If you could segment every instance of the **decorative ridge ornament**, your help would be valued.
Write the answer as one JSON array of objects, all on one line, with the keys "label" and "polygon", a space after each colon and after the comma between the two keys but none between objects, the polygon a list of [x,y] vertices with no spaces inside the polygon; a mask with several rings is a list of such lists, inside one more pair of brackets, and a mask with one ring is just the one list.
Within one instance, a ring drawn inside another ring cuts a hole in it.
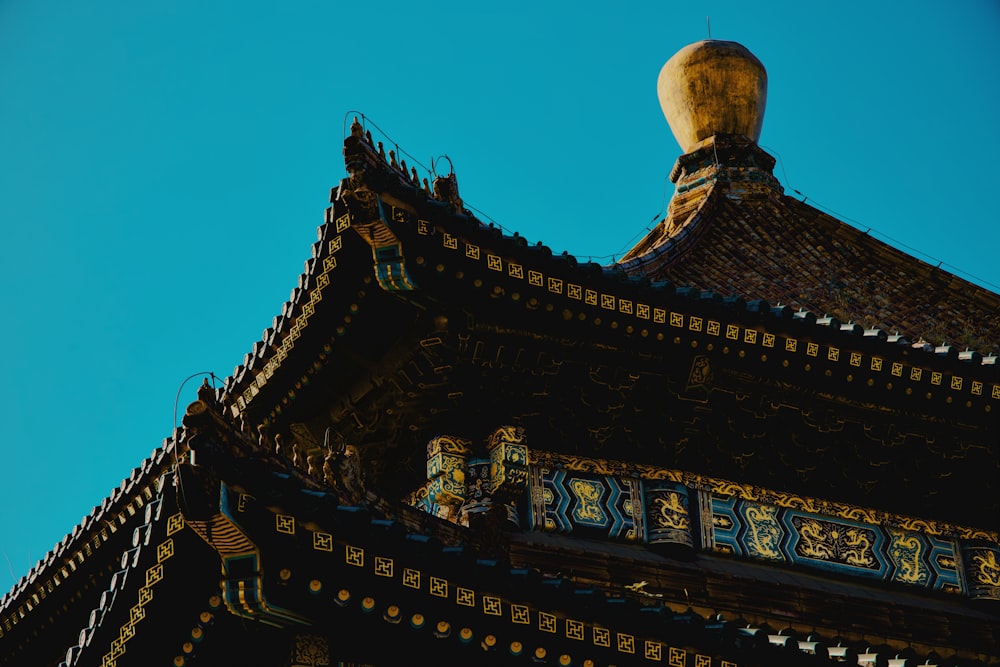
[{"label": "decorative ridge ornament", "polygon": [[718,134],[743,135],[756,144],[761,134],[767,93],[767,75],[764,66],[747,48],[736,42],[715,40],[703,40],[684,47],[671,57],[659,72],[657,91],[662,110],[676,139],[686,154],[694,151],[700,142]]}]

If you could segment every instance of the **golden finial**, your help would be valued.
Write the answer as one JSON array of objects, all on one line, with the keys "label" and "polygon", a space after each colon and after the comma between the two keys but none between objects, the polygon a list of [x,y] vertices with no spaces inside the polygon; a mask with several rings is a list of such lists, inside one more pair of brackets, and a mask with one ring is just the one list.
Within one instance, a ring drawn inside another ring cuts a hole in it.
[{"label": "golden finial", "polygon": [[662,110],[678,143],[686,153],[692,152],[699,143],[717,134],[743,135],[756,143],[760,136],[766,102],[767,74],[761,62],[745,47],[735,42],[715,40],[703,40],[684,47],[668,60],[659,74],[657,89]]}]

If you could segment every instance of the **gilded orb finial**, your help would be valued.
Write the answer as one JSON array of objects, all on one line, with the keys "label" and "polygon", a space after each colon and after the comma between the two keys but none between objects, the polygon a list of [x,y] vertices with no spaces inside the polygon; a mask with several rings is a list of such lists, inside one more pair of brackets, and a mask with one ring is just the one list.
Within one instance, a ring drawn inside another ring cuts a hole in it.
[{"label": "gilded orb finial", "polygon": [[766,102],[767,76],[764,66],[749,50],[736,42],[715,40],[703,40],[684,47],[668,60],[661,70],[657,84],[658,95],[663,112],[677,141],[686,153],[693,151],[697,144],[716,134],[744,135],[755,143],[759,140]]}]

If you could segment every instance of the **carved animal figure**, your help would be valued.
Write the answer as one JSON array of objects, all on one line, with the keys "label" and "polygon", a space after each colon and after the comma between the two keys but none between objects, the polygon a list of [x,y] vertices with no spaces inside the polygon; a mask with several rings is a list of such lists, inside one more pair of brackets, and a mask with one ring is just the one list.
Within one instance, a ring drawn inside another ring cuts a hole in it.
[{"label": "carved animal figure", "polygon": [[865,566],[873,564],[874,560],[870,552],[871,542],[865,531],[853,528],[846,531],[845,545],[850,548],[843,550],[844,560],[849,564],[857,566]]},{"label": "carved animal figure", "polygon": [[800,546],[798,550],[800,554],[812,558],[826,560],[834,556],[834,549],[832,545],[827,543],[828,536],[825,533],[821,524],[815,521],[805,521],[798,530],[801,538]]},{"label": "carved animal figure", "polygon": [[927,577],[926,569],[922,567],[920,559],[921,543],[915,535],[908,535],[899,531],[892,531],[893,540],[889,553],[896,567],[895,579],[907,583],[919,583],[924,581]]},{"label": "carved animal figure", "polygon": [[776,508],[758,507],[749,507],[746,511],[750,538],[748,546],[760,557],[775,559],[783,558],[777,548],[781,537],[781,531],[777,524],[775,517]]},{"label": "carved animal figure", "polygon": [[360,503],[364,496],[364,488],[360,458],[357,448],[352,445],[347,445],[343,455],[340,459],[338,468],[343,489],[352,503]]},{"label": "carved animal figure", "polygon": [[686,509],[682,504],[680,500],[680,495],[676,493],[669,493],[666,498],[658,497],[653,500],[658,506],[658,511],[659,527],[672,528],[680,530],[687,530],[689,526]]},{"label": "carved animal figure", "polygon": [[972,560],[978,564],[978,570],[976,577],[979,583],[991,586],[1000,586],[1000,563],[995,552],[990,551],[983,554],[974,555]]}]

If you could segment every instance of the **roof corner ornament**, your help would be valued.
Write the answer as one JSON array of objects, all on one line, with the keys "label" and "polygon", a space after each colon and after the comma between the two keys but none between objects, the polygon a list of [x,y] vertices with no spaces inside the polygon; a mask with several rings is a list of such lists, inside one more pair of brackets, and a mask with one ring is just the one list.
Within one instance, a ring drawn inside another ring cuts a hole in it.
[{"label": "roof corner ornament", "polygon": [[464,209],[464,203],[459,195],[456,174],[452,171],[446,176],[438,176],[434,178],[433,185],[433,193],[435,198],[451,205],[455,213],[462,213]]},{"label": "roof corner ornament", "polygon": [[351,125],[350,130],[352,137],[363,138],[365,137],[365,133],[363,128],[359,121],[357,116],[355,116]]},{"label": "roof corner ornament", "polygon": [[341,489],[347,500],[356,506],[365,500],[367,494],[365,488],[363,472],[359,450],[353,445],[347,445],[342,454],[336,456],[338,467],[337,471],[341,485]]},{"label": "roof corner ornament", "polygon": [[[431,159],[431,172],[434,177],[431,190],[434,198],[440,201],[450,204],[454,213],[460,214],[464,213],[464,204],[459,195],[458,188],[457,179],[452,161],[447,155],[443,155],[436,160]],[[447,160],[449,167],[449,171],[447,175],[443,176],[438,175],[435,166],[441,160]]]},{"label": "roof corner ornament", "polygon": [[[351,227],[372,249],[374,274],[381,288],[387,291],[409,291],[416,288],[407,271],[402,242],[393,231],[386,212],[387,207],[391,215],[395,215],[395,207],[383,203],[381,196],[364,182],[364,167],[360,166],[359,171],[352,171],[350,177],[341,185],[340,197],[346,206],[351,223]],[[397,218],[393,217],[393,221],[398,222]]]}]

